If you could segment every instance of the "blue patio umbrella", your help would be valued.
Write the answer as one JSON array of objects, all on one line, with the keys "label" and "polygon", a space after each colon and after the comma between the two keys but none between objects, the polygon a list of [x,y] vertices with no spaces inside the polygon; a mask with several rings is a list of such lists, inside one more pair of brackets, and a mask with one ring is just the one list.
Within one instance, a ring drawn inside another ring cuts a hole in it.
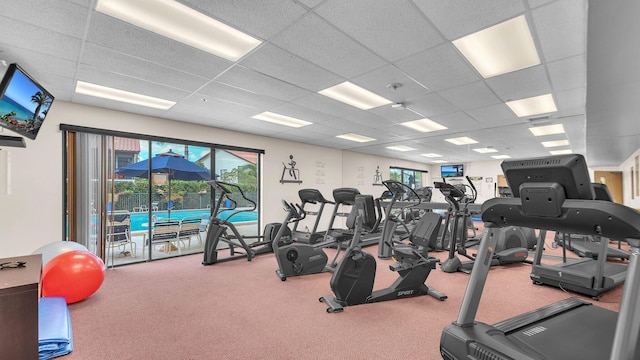
[{"label": "blue patio umbrella", "polygon": [[211,180],[211,174],[209,170],[196,164],[186,159],[181,155],[169,150],[168,152],[156,155],[151,159],[151,169],[149,169],[149,159],[144,160],[118,168],[114,173],[130,177],[149,178],[149,170],[153,173],[164,173],[168,174],[169,186],[169,202],[171,202],[171,180]]}]

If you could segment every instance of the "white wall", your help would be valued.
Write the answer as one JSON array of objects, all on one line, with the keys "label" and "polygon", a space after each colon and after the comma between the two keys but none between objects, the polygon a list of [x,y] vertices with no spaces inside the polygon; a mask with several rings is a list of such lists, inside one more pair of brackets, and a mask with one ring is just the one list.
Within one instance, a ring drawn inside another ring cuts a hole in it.
[{"label": "white wall", "polygon": [[[64,239],[63,217],[64,209],[62,169],[63,153],[62,135],[59,127],[60,123],[97,128],[253,148],[264,149],[262,198],[264,223],[282,221],[284,215],[281,204],[281,198],[294,203],[298,201],[298,190],[306,187],[319,189],[328,199],[332,199],[332,189],[339,187],[356,187],[364,194],[378,195],[385,189],[372,185],[377,165],[383,173],[383,179],[387,179],[389,166],[402,167],[429,171],[425,185],[431,185],[439,174],[439,166],[381,157],[247,134],[159,118],[114,111],[60,101],[55,101],[36,141],[26,139],[27,148],[15,148],[5,147],[0,150],[0,258],[29,254],[43,245]],[[481,176],[482,180],[475,182],[479,191],[478,202],[482,202],[493,196],[494,183],[501,172],[500,161],[465,163],[465,173],[470,176]],[[282,162],[289,162],[289,155],[293,155],[302,180],[301,184],[281,184]],[[630,179],[629,170],[640,150],[621,165],[624,174],[625,204],[634,207],[640,207],[640,198],[630,199]],[[443,201],[437,190],[434,194],[434,201]],[[2,135],[14,135],[7,130]],[[488,177],[492,178],[493,182],[485,182]]]},{"label": "white wall", "polygon": [[[55,101],[35,142],[26,138],[27,148],[15,148],[5,147],[0,150],[0,258],[29,254],[41,246],[64,239],[63,219],[64,207],[62,169],[63,153],[62,134],[59,128],[60,123],[96,128],[253,148],[264,149],[262,198],[264,223],[281,222],[284,216],[281,204],[281,198],[294,203],[299,201],[298,190],[306,187],[319,189],[327,198],[332,199],[332,190],[337,187],[350,186],[358,187],[362,193],[378,194],[380,190],[373,191],[367,177],[373,178],[376,164],[386,171],[390,165],[421,169],[427,165],[383,158],[378,162],[375,157],[357,153],[287,141],[169,120],[161,118],[145,116],[59,101]],[[293,155],[302,180],[302,184],[280,183],[283,162],[288,163],[289,155]],[[342,175],[345,168],[350,169],[347,175]],[[2,135],[14,135],[7,130]],[[357,186],[362,180],[366,186]],[[362,174],[363,179],[358,178]]]},{"label": "white wall", "polygon": [[[472,181],[478,192],[476,203],[481,203],[491,198],[495,197],[495,188],[497,181],[497,176],[502,173],[500,165],[503,162],[500,160],[493,161],[466,163],[464,165],[464,175],[473,178],[480,177],[480,179]],[[429,186],[433,186],[433,181],[442,181],[440,174],[440,165],[433,165],[432,168]],[[462,177],[447,178],[445,182],[453,184],[462,184],[469,185],[466,179]],[[434,189],[432,200],[434,202],[445,202],[443,195],[438,190]]]}]

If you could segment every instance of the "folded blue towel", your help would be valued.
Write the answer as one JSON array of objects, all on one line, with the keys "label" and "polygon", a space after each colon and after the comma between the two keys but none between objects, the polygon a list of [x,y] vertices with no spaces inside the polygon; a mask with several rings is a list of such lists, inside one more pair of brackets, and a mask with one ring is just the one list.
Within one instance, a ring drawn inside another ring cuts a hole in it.
[{"label": "folded blue towel", "polygon": [[39,360],[49,359],[68,354],[73,350],[71,323],[69,310],[64,297],[42,297],[39,302]]}]

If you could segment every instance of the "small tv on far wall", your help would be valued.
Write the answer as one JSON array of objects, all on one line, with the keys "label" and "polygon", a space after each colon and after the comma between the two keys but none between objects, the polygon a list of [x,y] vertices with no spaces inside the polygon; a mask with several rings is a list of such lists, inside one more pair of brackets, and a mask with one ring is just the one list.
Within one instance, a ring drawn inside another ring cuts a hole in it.
[{"label": "small tv on far wall", "polygon": [[0,84],[0,126],[8,129],[33,140],[37,135],[53,102],[54,98],[51,94],[20,67],[16,64],[12,62],[9,66]]},{"label": "small tv on far wall", "polygon": [[441,176],[442,178],[453,177],[460,177],[464,176],[463,164],[458,164],[454,165],[441,165]]}]

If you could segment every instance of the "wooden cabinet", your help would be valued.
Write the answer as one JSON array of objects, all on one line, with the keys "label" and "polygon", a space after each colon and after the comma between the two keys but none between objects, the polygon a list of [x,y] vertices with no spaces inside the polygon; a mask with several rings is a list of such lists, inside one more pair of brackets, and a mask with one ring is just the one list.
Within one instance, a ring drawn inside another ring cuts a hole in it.
[{"label": "wooden cabinet", "polygon": [[42,266],[42,255],[33,255],[0,259],[0,264],[12,264],[13,262],[24,261],[25,267],[7,268],[0,270],[0,357],[4,359],[38,359],[38,306],[40,294],[40,286]]}]

